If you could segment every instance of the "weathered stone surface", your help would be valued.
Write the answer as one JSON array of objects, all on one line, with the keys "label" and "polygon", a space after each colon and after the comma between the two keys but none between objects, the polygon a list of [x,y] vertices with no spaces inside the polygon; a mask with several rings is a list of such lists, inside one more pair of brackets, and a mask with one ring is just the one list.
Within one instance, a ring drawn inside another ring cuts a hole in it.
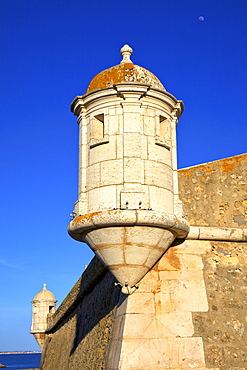
[{"label": "weathered stone surface", "polygon": [[187,235],[189,227],[188,223],[183,218],[179,218],[165,213],[149,210],[128,210],[111,210],[83,215],[75,218],[70,224],[69,229],[70,233],[75,239],[86,242],[113,274],[122,286],[132,288],[141,280],[146,273],[157,261],[162,256],[172,243],[176,236],[183,237]]},{"label": "weathered stone surface", "polygon": [[140,282],[139,288],[131,295],[124,299],[120,300],[116,314],[116,325],[110,346],[107,369],[140,369],[144,370],[157,369],[185,369],[192,368],[199,369],[206,368],[202,337],[194,335],[194,326],[191,313],[198,311],[208,311],[208,305],[203,274],[203,265],[201,255],[210,249],[205,242],[199,249],[200,241],[196,241],[198,247],[195,247],[195,241],[187,241],[177,246],[171,247],[168,251]]},{"label": "weathered stone surface", "polygon": [[115,66],[101,72],[93,78],[88,87],[87,92],[94,91],[92,90],[103,89],[112,86],[117,83],[132,81],[130,82],[141,82],[156,88],[163,90],[165,90],[164,87],[155,75],[149,71],[142,67],[135,65],[131,62],[132,63],[126,63]]},{"label": "weathered stone surface", "polygon": [[[45,349],[42,356],[41,363],[41,370],[93,370],[104,369],[109,340],[111,336],[114,318],[114,312],[119,292],[119,288],[114,285],[115,281],[111,273],[107,272],[98,260],[93,260],[91,264],[86,268],[84,279],[80,279],[57,311],[55,317],[50,321],[50,325],[46,340]],[[98,274],[96,268],[100,267],[102,273]]]},{"label": "weathered stone surface", "polygon": [[47,330],[48,334],[54,328],[59,326],[62,321],[64,321],[83,299],[92,289],[92,287],[96,286],[99,281],[103,279],[108,270],[107,269],[98,258],[94,257],[89,266],[85,270],[74,286],[65,298],[54,314],[48,317],[48,321]]},{"label": "weathered stone surface", "polygon": [[180,197],[183,203],[184,214],[188,214],[188,220],[191,226],[236,227],[240,227],[245,228],[247,224],[247,154],[243,154],[238,156],[228,158],[196,166],[178,170],[179,181]]},{"label": "weathered stone surface", "polygon": [[[47,339],[47,347],[45,357],[49,362],[53,356],[57,360],[55,352],[62,349],[62,358],[57,367],[54,361],[51,367],[40,368],[44,370],[68,369],[130,369],[134,370],[167,369],[180,370],[193,368],[199,370],[205,369],[244,370],[247,357],[245,346],[246,340],[246,327],[247,257],[247,243],[192,240],[187,240],[172,247],[147,274],[141,281],[139,288],[134,294],[125,298],[116,305],[116,301],[110,303],[118,290],[114,290],[112,278],[96,258],[85,272],[80,284],[85,284],[89,293],[84,299],[80,292],[80,285],[76,285],[65,305],[65,311],[62,304],[54,316],[58,319],[60,310],[60,320],[56,320],[50,330],[52,337]],[[99,309],[91,309],[92,305],[101,306],[102,294],[112,298],[105,304],[113,307],[110,312]],[[95,323],[83,338],[84,323],[94,319]],[[75,333],[82,331],[77,342],[76,352],[71,351]],[[94,285],[94,290],[90,289],[90,284]],[[73,313],[70,307],[74,307]],[[66,316],[66,311],[70,314]]]},{"label": "weathered stone surface", "polygon": [[247,301],[246,297],[247,289],[247,247],[246,243],[228,242],[210,242],[211,246],[211,252],[201,256],[204,264],[204,279],[208,298],[209,308],[208,312],[193,312],[193,320],[195,331],[195,336],[202,336],[205,350],[205,359],[208,367],[218,367],[225,370],[230,369],[238,370],[247,368],[247,351],[246,347],[247,339],[247,322],[246,317]]}]

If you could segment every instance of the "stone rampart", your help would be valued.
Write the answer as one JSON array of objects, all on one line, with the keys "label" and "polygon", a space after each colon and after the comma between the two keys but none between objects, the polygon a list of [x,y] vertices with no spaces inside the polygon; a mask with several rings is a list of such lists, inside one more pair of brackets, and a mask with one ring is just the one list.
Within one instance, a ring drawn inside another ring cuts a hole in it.
[{"label": "stone rampart", "polygon": [[113,276],[96,257],[93,260],[56,312],[49,319],[45,348],[42,357],[41,370],[128,370],[188,370],[192,368],[199,370],[215,369],[230,370],[242,370],[247,368],[247,352],[245,346],[247,340],[246,299],[247,285],[246,200],[246,185],[247,154],[179,171],[180,193],[188,219],[194,228],[186,240],[176,240],[170,248],[140,282],[137,290],[129,296],[122,294]]},{"label": "stone rampart", "polygon": [[[246,316],[247,264],[247,243],[197,240],[187,240],[173,245],[169,250],[141,281],[138,291],[129,296],[123,295],[111,275],[98,260],[94,259],[60,307],[50,324],[47,333],[46,346],[42,359],[42,370],[122,369],[135,370],[173,369],[177,370],[200,369],[228,369],[241,370],[246,367],[247,352],[245,348],[247,328]],[[88,277],[86,290],[81,289],[82,281]],[[89,289],[90,275],[93,283]]]},{"label": "stone rampart", "polygon": [[193,312],[193,322],[195,330],[195,336],[201,336],[203,340],[205,355],[205,360],[208,368],[215,367],[234,370],[246,369],[247,365],[247,351],[246,347],[247,339],[247,324],[246,319],[247,301],[246,297],[247,289],[247,243],[210,241],[211,242],[203,242],[204,245],[210,244],[209,253],[202,254],[202,260],[204,267],[204,278],[207,294],[209,308],[207,312]]},{"label": "stone rampart", "polygon": [[191,226],[234,227],[239,227],[246,228],[247,222],[247,154],[240,155],[199,165],[183,169],[178,171],[179,181],[180,199],[182,200],[184,213],[188,215],[187,218]]},{"label": "stone rampart", "polygon": [[72,289],[53,316],[49,317],[45,347],[41,361],[41,370],[80,370],[96,370],[105,368],[105,361],[107,354],[109,340],[111,335],[115,309],[120,289],[114,284],[115,280],[113,276],[103,265],[97,258],[94,258],[83,274]]}]

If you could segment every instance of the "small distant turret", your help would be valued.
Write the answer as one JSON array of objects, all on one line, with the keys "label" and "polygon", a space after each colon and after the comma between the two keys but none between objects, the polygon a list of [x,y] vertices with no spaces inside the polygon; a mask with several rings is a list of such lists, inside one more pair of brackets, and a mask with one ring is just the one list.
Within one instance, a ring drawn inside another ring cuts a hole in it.
[{"label": "small distant turret", "polygon": [[53,293],[46,288],[46,284],[43,284],[43,290],[39,291],[31,302],[32,304],[32,324],[30,333],[33,334],[41,349],[43,349],[45,338],[45,331],[47,327],[47,318],[48,314],[54,313],[56,309],[56,304],[57,300],[55,298]]}]

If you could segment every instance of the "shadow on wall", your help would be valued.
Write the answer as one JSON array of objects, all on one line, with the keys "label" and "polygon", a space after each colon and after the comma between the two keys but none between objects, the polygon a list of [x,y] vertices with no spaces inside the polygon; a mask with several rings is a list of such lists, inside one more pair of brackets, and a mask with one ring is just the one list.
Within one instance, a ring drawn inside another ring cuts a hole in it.
[{"label": "shadow on wall", "polygon": [[73,344],[70,355],[72,355],[83,340],[93,333],[98,337],[90,339],[91,345],[93,340],[98,347],[99,345],[99,339],[103,340],[105,335],[105,347],[110,338],[110,336],[115,314],[115,309],[119,300],[120,288],[115,285],[116,280],[108,270],[104,277],[92,290],[93,291],[87,293],[83,300],[78,306],[76,310],[76,330]]},{"label": "shadow on wall", "polygon": [[[54,315],[49,318],[49,322],[45,347],[42,356],[40,369],[45,370],[52,370],[56,369],[63,370],[86,370],[103,369],[105,365],[112,333],[115,316],[115,311],[117,307],[121,291],[120,286],[115,285],[116,279],[101,262],[96,256],[91,262],[78,281],[58,308]],[[126,296],[122,298],[125,300]]]}]

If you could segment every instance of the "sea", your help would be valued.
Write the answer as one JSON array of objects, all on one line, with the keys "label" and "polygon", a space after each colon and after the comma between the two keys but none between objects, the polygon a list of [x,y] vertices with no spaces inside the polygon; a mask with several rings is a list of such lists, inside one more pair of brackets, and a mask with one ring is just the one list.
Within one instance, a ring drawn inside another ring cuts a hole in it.
[{"label": "sea", "polygon": [[38,353],[34,352],[36,353],[12,353],[4,354],[0,353],[0,364],[1,364],[6,366],[7,367],[2,370],[7,369],[15,370],[30,369],[39,369],[41,354],[42,353]]}]

